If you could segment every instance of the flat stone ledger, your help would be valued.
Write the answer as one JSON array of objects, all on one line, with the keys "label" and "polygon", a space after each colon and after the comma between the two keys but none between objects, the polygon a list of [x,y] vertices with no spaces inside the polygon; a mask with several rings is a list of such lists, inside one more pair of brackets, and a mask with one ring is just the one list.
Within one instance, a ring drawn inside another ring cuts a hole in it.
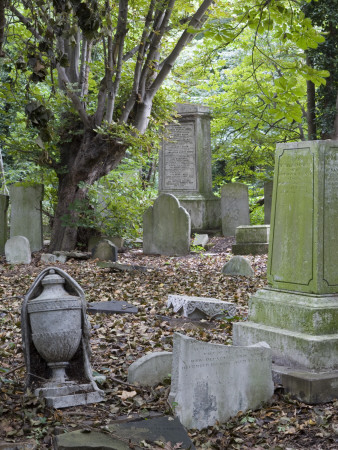
[{"label": "flat stone ledger", "polygon": [[220,229],[220,200],[212,194],[210,119],[210,108],[201,105],[187,104],[177,104],[177,111],[180,116],[178,123],[167,125],[167,137],[164,139],[159,158],[159,193],[171,193],[177,197],[190,214],[192,231]]},{"label": "flat stone ledger", "polygon": [[271,346],[275,380],[283,384],[285,389],[300,400],[309,403],[315,403],[334,400],[338,395],[338,275],[336,269],[338,261],[338,231],[336,225],[338,218],[338,148],[337,142],[327,140],[277,145],[268,266],[268,280],[271,288],[259,290],[250,300],[249,322],[237,323],[233,325],[233,341],[236,346],[248,345],[264,340]]},{"label": "flat stone ledger", "polygon": [[24,236],[29,240],[31,251],[33,252],[41,250],[43,246],[42,211],[42,203],[44,188],[43,184],[37,184],[31,186],[11,185],[10,188],[11,213],[10,228],[10,237],[17,236]]},{"label": "flat stone ledger", "polygon": [[5,244],[7,240],[8,236],[7,237],[8,232],[7,221],[7,213],[9,202],[9,196],[2,194],[0,194],[0,254],[4,254]]}]

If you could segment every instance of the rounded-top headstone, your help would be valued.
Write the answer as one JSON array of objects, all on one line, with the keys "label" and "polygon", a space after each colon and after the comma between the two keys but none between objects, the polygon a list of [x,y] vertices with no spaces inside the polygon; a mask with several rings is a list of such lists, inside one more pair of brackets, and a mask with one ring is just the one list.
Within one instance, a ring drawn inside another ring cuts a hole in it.
[{"label": "rounded-top headstone", "polygon": [[31,252],[29,240],[23,236],[14,236],[8,240],[5,245],[5,254],[7,262],[13,264],[30,264],[31,260]]},{"label": "rounded-top headstone", "polygon": [[223,266],[222,270],[222,274],[229,276],[235,276],[239,275],[248,277],[252,277],[254,276],[254,272],[252,268],[248,259],[242,256],[235,256]]},{"label": "rounded-top headstone", "polygon": [[103,239],[93,248],[92,252],[92,256],[94,259],[98,259],[102,261],[111,261],[116,262],[117,260],[117,254],[118,250],[117,246],[112,243],[109,239]]}]

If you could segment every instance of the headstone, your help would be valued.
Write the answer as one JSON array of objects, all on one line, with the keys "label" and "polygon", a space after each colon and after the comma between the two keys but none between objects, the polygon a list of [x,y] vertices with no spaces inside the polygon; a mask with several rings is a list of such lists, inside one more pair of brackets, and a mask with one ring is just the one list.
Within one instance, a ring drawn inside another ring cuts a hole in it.
[{"label": "headstone", "polygon": [[128,382],[132,384],[138,384],[144,386],[153,386],[163,381],[171,373],[172,361],[172,352],[161,351],[163,352],[153,352],[143,356],[130,365],[128,369]]},{"label": "headstone", "polygon": [[7,213],[9,201],[9,196],[2,194],[0,194],[0,255],[4,254],[4,249],[8,236],[7,237],[8,232],[7,221]]},{"label": "headstone", "polygon": [[67,256],[63,255],[57,255],[49,253],[46,253],[41,255],[41,261],[47,263],[53,263],[57,262],[64,263],[67,261]]},{"label": "headstone", "polygon": [[222,231],[223,236],[234,236],[237,227],[243,225],[250,225],[249,205],[248,190],[247,184],[237,183],[229,183],[222,186],[221,193],[221,209]]},{"label": "headstone", "polygon": [[300,400],[309,403],[326,402],[338,397],[338,334],[337,330],[338,316],[338,177],[338,142],[327,140],[282,144],[277,144],[271,223],[271,231],[267,272],[269,287],[257,291],[250,301],[249,321],[233,324],[233,342],[237,345],[247,345],[263,340],[271,346],[274,362],[273,371],[277,381],[282,383],[285,389]]},{"label": "headstone", "polygon": [[[80,430],[55,436],[54,443],[56,450],[72,450],[70,449],[85,450],[89,449],[104,450],[108,449],[117,450],[127,450],[131,448],[139,449],[144,447],[144,442],[150,448],[175,448],[185,450],[195,450],[195,447],[184,428],[181,424],[178,419],[170,416],[163,416],[144,420],[130,421],[121,423],[115,422],[106,425],[109,434],[86,430]],[[170,447],[164,447],[168,442],[172,443]]]},{"label": "headstone", "polygon": [[99,241],[97,245],[92,249],[92,258],[94,259],[98,259],[102,261],[111,261],[116,262],[117,260],[118,249],[116,245],[114,245],[111,241],[107,239],[102,239],[104,240]]},{"label": "headstone", "polygon": [[171,390],[168,400],[175,409],[175,413],[185,427],[189,429],[194,428],[201,429],[213,425],[217,422],[224,422],[239,412],[257,408],[270,399],[274,389],[271,372],[271,351],[265,343],[249,347],[237,347],[206,343],[175,333],[174,338],[172,376]]},{"label": "headstone", "polygon": [[172,194],[162,194],[155,200],[154,205],[147,209],[143,217],[143,250],[144,254],[159,254],[173,256],[180,256],[190,254],[190,232],[191,228],[189,215],[186,210],[182,207],[177,199]]},{"label": "headstone", "polygon": [[159,193],[169,193],[178,198],[181,204],[188,212],[191,218],[191,225],[193,232],[220,229],[220,200],[212,194],[212,188],[210,121],[210,110],[206,106],[190,104],[177,104],[177,111],[179,115],[178,122],[167,125],[167,134],[160,151],[159,160]]},{"label": "headstone", "polygon": [[24,298],[21,315],[21,324],[24,355],[27,373],[26,378],[26,389],[33,389],[36,396],[45,398],[47,407],[62,408],[99,402],[103,400],[103,392],[98,388],[94,379],[90,363],[90,326],[86,314],[86,303],[84,293],[80,286],[67,273],[56,267],[51,267],[43,270],[36,279]]},{"label": "headstone", "polygon": [[195,234],[192,246],[199,246],[204,248],[207,244],[209,240],[209,238],[207,234]]},{"label": "headstone", "polygon": [[249,225],[247,226],[240,226],[236,228],[236,243],[232,245],[232,251],[234,255],[246,255],[253,254],[251,255],[268,254],[269,242],[270,225]]},{"label": "headstone", "polygon": [[115,314],[138,313],[138,308],[131,304],[124,301],[120,301],[112,300],[113,301],[93,302],[88,304],[88,312],[93,314],[98,313]]},{"label": "headstone", "polygon": [[10,237],[17,236],[26,236],[30,243],[31,251],[33,252],[41,250],[43,246],[42,211],[42,204],[44,189],[43,185],[37,183],[36,185],[30,186],[10,185],[11,214],[10,223]]},{"label": "headstone", "polygon": [[93,248],[103,239],[107,239],[113,243],[118,249],[122,248],[124,244],[124,240],[122,237],[116,236],[92,236],[89,238],[88,245],[88,252],[92,252]]},{"label": "headstone", "polygon": [[214,298],[201,297],[169,294],[167,302],[167,308],[172,307],[175,313],[177,312],[181,312],[183,317],[187,317],[191,319],[220,318],[225,316],[230,317],[236,315],[236,307],[233,303],[227,302]]},{"label": "headstone", "polygon": [[268,181],[264,183],[264,223],[266,224],[270,224],[271,216],[272,197],[273,185],[273,181]]},{"label": "headstone", "polygon": [[6,241],[5,247],[5,254],[7,263],[14,264],[31,264],[31,255],[30,244],[27,238],[23,236],[15,236]]},{"label": "headstone", "polygon": [[242,256],[234,256],[226,263],[225,264],[222,269],[222,274],[228,276],[237,276],[237,275],[249,277],[253,277],[254,276],[254,272],[248,259]]}]

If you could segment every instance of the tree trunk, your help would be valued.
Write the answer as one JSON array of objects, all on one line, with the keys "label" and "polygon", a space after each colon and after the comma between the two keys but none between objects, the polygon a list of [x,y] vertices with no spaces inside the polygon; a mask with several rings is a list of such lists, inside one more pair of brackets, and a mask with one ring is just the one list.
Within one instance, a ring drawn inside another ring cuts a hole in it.
[{"label": "tree trunk", "polygon": [[[61,250],[71,251],[76,247],[77,237],[77,225],[78,213],[71,208],[74,202],[85,200],[88,188],[86,187],[79,187],[79,183],[83,182],[87,185],[91,185],[100,178],[110,172],[122,160],[127,146],[110,139],[106,136],[102,136],[92,131],[88,131],[80,135],[75,135],[73,141],[63,145],[60,149],[61,159],[60,168],[68,167],[68,172],[63,174],[61,169],[58,174],[59,181],[58,196],[58,202],[53,223],[51,236],[50,251]],[[67,138],[62,141],[67,143]]]}]

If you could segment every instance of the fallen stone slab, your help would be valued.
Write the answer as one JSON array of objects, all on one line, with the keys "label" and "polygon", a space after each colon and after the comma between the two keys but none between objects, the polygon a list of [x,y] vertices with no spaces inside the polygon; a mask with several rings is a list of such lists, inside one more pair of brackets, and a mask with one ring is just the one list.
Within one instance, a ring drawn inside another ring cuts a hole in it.
[{"label": "fallen stone slab", "polygon": [[98,302],[93,302],[88,304],[87,312],[92,314],[99,313],[115,314],[134,313],[138,313],[138,308],[131,304],[124,301],[119,301],[114,300],[110,301]]},{"label": "fallen stone slab", "polygon": [[69,251],[54,251],[53,254],[57,256],[61,256],[62,255],[68,257],[66,258],[71,258],[75,259],[84,260],[88,259],[91,257],[91,253],[87,252]]},{"label": "fallen stone slab", "polygon": [[136,272],[138,271],[143,272],[147,272],[148,268],[148,267],[144,266],[134,265],[124,264],[116,262],[109,262],[101,261],[97,263],[97,266],[101,268],[108,268],[119,271]]},{"label": "fallen stone slab", "polygon": [[248,259],[242,256],[234,256],[226,263],[224,265],[222,269],[222,274],[228,276],[241,276],[252,277],[254,276],[254,272]]},{"label": "fallen stone slab", "polygon": [[128,369],[128,383],[137,384],[144,386],[153,386],[163,381],[171,373],[172,361],[172,352],[162,351],[164,352],[152,352],[140,358],[130,365]]},{"label": "fallen stone slab", "polygon": [[225,315],[229,317],[236,315],[236,308],[235,304],[214,298],[201,297],[181,295],[175,295],[169,294],[167,302],[167,308],[172,307],[175,312],[182,312],[183,317],[188,317],[193,319],[216,318],[224,317]]},{"label": "fallen stone slab", "polygon": [[37,449],[37,447],[36,443],[28,442],[10,442],[0,441],[0,450],[33,450]]},{"label": "fallen stone slab", "polygon": [[57,255],[49,253],[46,253],[41,255],[41,261],[47,263],[53,263],[57,262],[64,263],[67,261],[67,256],[63,255]]},{"label": "fallen stone slab", "polygon": [[106,450],[110,449],[115,450],[130,450],[130,447],[128,443],[112,437],[108,434],[99,432],[84,430],[80,430],[62,434],[54,437],[54,448],[57,450],[68,450],[73,449],[80,450]]}]

